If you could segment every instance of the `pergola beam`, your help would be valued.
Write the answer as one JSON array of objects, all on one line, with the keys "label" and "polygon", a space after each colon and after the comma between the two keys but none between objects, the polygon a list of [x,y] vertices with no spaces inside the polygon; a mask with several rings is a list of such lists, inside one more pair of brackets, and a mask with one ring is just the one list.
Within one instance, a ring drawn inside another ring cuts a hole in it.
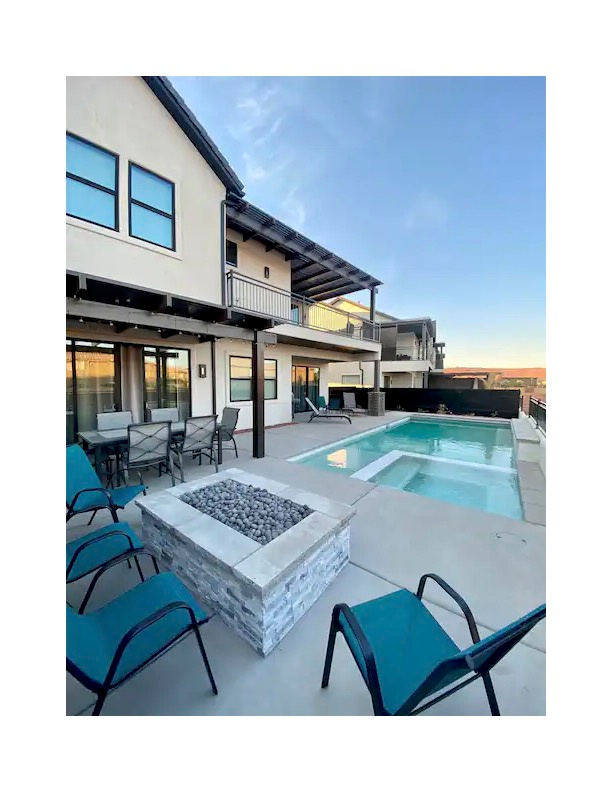
[{"label": "pergola beam", "polygon": [[[249,341],[253,341],[253,331],[245,328],[171,315],[154,313],[141,309],[132,308],[125,306],[81,300],[67,297],[66,302],[66,316],[88,319],[107,321],[115,323],[127,324],[132,327],[136,325],[140,327],[167,330],[178,334],[180,332],[218,338],[231,338]],[[277,334],[260,331],[260,335],[266,344],[276,344]]]}]

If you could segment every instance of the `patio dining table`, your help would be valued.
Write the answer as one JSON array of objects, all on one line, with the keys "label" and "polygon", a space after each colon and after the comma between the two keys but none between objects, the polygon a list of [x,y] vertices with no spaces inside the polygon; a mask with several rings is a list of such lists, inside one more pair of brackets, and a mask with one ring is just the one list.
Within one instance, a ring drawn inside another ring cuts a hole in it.
[{"label": "patio dining table", "polygon": [[[97,474],[100,476],[102,471],[103,451],[106,448],[114,448],[119,445],[124,444],[128,442],[128,433],[127,428],[122,428],[98,431],[99,430],[92,430],[79,432],[78,436],[82,441],[86,449],[91,448],[94,453],[94,463]],[[172,439],[177,438],[183,435],[185,430],[185,421],[171,422],[171,429]],[[222,444],[220,439],[219,426],[216,431],[218,450],[218,464],[222,465]]]}]

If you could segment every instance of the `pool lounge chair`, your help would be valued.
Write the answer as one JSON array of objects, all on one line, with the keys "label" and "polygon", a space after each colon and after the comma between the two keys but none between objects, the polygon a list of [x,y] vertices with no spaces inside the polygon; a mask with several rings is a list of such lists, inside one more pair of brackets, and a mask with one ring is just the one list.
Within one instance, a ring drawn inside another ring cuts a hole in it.
[{"label": "pool lounge chair", "polygon": [[346,418],[351,424],[352,422],[350,416],[345,411],[332,409],[327,406],[320,409],[316,407],[308,397],[304,398],[312,413],[309,420],[310,423],[315,418]]},{"label": "pool lounge chair", "polygon": [[[323,688],[328,687],[336,636],[338,632],[342,633],[369,691],[375,715],[415,715],[474,681],[482,679],[492,715],[501,715],[490,676],[491,669],[546,615],[545,603],[516,621],[483,639],[479,635],[472,613],[463,599],[443,580],[435,574],[425,574],[420,580],[416,595],[403,589],[352,607],[338,603],[333,609],[322,683]],[[454,600],[465,616],[473,644],[463,651],[457,646],[422,603],[423,587],[430,577]]]},{"label": "pool lounge chair", "polygon": [[343,408],[347,411],[356,414],[360,414],[364,415],[367,414],[367,410],[357,406],[355,393],[351,392],[343,392]]}]

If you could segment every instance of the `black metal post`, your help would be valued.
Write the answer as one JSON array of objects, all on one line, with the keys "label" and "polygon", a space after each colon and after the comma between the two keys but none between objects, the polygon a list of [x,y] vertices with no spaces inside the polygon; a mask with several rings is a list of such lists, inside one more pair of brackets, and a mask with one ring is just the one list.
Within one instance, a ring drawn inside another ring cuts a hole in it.
[{"label": "black metal post", "polygon": [[262,339],[262,335],[261,331],[254,331],[254,339],[252,343],[253,392],[253,458],[263,458],[265,455],[265,435],[264,390],[265,377],[264,373],[265,357],[265,345]]},{"label": "black metal post", "polygon": [[[380,360],[374,360],[374,379],[373,390],[376,392],[380,390]],[[370,306],[370,320],[373,324],[375,322],[376,304],[376,295],[377,291],[376,287],[371,289]]]},{"label": "black metal post", "polygon": [[216,382],[216,340],[214,337],[211,341],[211,363],[212,395],[212,411],[215,416],[217,413]]}]

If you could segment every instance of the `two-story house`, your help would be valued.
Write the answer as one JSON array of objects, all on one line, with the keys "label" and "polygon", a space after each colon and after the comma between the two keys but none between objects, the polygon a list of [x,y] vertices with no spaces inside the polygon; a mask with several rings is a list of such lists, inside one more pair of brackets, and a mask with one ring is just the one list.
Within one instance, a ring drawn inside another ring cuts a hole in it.
[{"label": "two-story house", "polygon": [[[444,367],[444,351],[445,343],[436,340],[436,322],[429,317],[410,319],[401,319],[376,310],[374,320],[380,324],[381,358],[379,366],[381,378],[376,387],[427,388],[429,384],[429,376],[431,372],[441,372]],[[360,361],[354,361],[334,364],[330,366],[329,376],[331,386],[352,385],[371,387],[375,385],[375,368],[373,364]],[[350,310],[353,315],[365,315],[369,313],[369,307],[344,297],[340,297],[330,300],[330,305],[339,310]]]},{"label": "two-story house", "polygon": [[294,411],[305,408],[305,397],[326,396],[330,362],[379,361],[381,348],[378,323],[321,302],[366,288],[374,300],[379,281],[246,201],[240,179],[167,79],[161,77],[73,77],[67,79],[66,224],[67,228],[66,313],[67,442],[75,439],[79,431],[96,428],[96,414],[115,409],[131,410],[134,421],[146,420],[148,408],[177,406],[180,416],[221,414],[224,406],[240,407],[238,429],[254,428],[254,455],[263,456],[263,427],[291,422]]}]

